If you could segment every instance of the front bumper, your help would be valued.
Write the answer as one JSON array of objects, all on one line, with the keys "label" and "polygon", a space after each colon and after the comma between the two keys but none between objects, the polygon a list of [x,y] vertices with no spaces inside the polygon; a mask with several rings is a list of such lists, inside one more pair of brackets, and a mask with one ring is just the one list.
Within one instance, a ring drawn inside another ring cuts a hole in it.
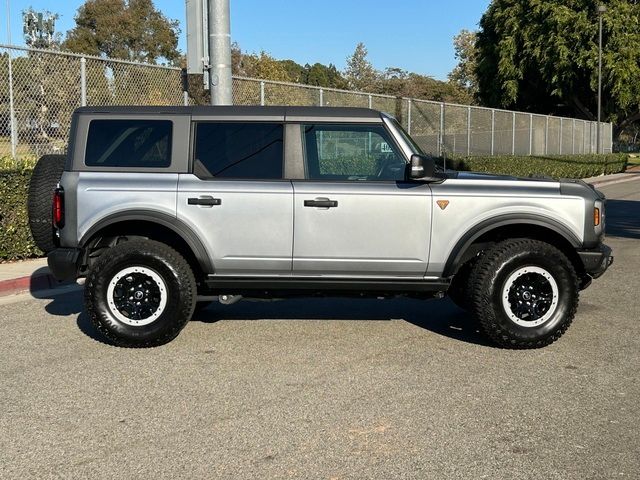
[{"label": "front bumper", "polygon": [[78,261],[80,257],[81,250],[73,248],[57,248],[49,253],[47,256],[47,261],[49,268],[56,279],[60,281],[71,280],[75,280],[78,275]]},{"label": "front bumper", "polygon": [[612,249],[606,245],[601,244],[596,248],[594,249],[578,251],[578,254],[584,266],[585,272],[594,279],[600,277],[608,268],[612,264],[614,259]]}]

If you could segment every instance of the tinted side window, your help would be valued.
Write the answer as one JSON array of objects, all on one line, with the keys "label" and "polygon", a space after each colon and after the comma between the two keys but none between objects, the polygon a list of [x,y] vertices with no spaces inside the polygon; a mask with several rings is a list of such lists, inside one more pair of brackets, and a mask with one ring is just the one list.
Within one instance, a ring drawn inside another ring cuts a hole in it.
[{"label": "tinted side window", "polygon": [[172,122],[159,120],[91,120],[89,127],[85,157],[85,165],[90,166],[115,167],[145,167],[154,168],[171,166]]},{"label": "tinted side window", "polygon": [[203,123],[196,124],[194,173],[201,178],[215,177],[220,178],[275,179],[281,179],[283,175],[283,124],[249,123]]},{"label": "tinted side window", "polygon": [[307,178],[322,180],[344,180],[397,181],[405,179],[406,162],[390,139],[384,127],[377,125],[304,125],[304,131]]}]

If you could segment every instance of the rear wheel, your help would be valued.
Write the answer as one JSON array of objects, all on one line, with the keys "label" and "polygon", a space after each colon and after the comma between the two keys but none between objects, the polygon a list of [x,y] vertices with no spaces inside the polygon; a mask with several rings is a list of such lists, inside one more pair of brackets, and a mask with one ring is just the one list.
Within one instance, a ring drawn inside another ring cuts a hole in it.
[{"label": "rear wheel", "polygon": [[121,243],[105,251],[91,268],[85,286],[85,304],[93,325],[112,342],[120,346],[133,347],[148,347],[164,344],[175,338],[191,317],[195,307],[196,293],[196,284],[194,276],[186,260],[176,251],[164,244],[149,240],[135,240]]},{"label": "rear wheel", "polygon": [[473,280],[472,310],[486,335],[501,346],[509,348],[537,348],[550,344],[562,336],[572,322],[578,305],[579,285],[575,269],[567,257],[555,247],[542,241],[527,239],[517,239],[500,242],[486,252],[474,267]]}]

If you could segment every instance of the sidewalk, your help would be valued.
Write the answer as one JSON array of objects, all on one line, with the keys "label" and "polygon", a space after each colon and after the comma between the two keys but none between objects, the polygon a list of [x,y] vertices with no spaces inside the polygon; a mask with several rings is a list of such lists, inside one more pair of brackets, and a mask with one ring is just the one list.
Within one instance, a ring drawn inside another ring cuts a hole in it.
[{"label": "sidewalk", "polygon": [[640,167],[637,166],[629,168],[626,172],[608,175],[604,175],[596,177],[586,178],[584,181],[598,187],[631,181],[635,180],[640,178]]},{"label": "sidewalk", "polygon": [[52,276],[48,268],[46,258],[20,261],[0,264],[0,297],[29,291],[33,292],[54,289],[74,282],[68,282],[60,283]]}]

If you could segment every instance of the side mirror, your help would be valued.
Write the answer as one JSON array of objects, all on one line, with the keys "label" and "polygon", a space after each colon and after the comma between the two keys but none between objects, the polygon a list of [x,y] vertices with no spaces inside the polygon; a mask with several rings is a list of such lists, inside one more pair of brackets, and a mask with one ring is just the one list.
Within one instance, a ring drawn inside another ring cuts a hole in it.
[{"label": "side mirror", "polygon": [[416,180],[435,180],[435,163],[434,158],[417,154],[411,156],[410,171],[409,178]]}]

